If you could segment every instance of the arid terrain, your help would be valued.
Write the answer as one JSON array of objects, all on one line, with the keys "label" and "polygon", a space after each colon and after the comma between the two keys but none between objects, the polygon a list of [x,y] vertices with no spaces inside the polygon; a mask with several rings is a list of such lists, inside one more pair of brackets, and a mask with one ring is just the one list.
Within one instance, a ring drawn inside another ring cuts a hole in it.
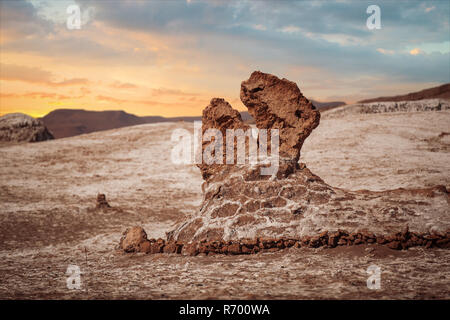
[{"label": "arid terrain", "polygon": [[[450,251],[445,249],[417,247],[399,251],[376,245],[363,245],[330,249],[292,248],[277,252],[234,256],[219,255],[194,257],[172,254],[126,254],[118,249],[118,242],[126,227],[142,225],[150,238],[166,237],[165,233],[198,208],[202,200],[200,169],[192,165],[173,165],[170,159],[172,130],[180,127],[192,130],[192,123],[181,122],[152,123],[48,141],[0,147],[0,299],[11,299],[233,299],[450,299]],[[348,112],[330,116],[323,112],[320,124],[306,141],[301,152],[301,159],[310,170],[332,186],[352,190],[364,189],[378,191],[400,188],[416,188],[439,185],[450,187],[450,111],[376,113],[370,114]],[[81,267],[82,290],[69,290],[66,285],[66,270],[69,264]],[[371,264],[381,268],[381,290],[367,289],[367,269]],[[95,210],[97,193],[105,193],[111,209]]]}]

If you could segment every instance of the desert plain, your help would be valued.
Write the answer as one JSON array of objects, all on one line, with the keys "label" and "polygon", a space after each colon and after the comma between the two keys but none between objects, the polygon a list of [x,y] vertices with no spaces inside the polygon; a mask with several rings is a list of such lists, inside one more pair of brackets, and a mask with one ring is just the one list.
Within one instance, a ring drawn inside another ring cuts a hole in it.
[{"label": "desert plain", "polygon": [[[404,250],[394,250],[376,244],[327,248],[291,248],[275,252],[265,252],[249,255],[197,255],[125,253],[117,246],[125,228],[139,225],[145,229],[149,238],[165,238],[168,231],[198,209],[202,200],[202,176],[195,165],[176,165],[171,162],[171,133],[177,128],[194,129],[191,122],[168,122],[134,126],[36,143],[0,146],[0,299],[450,299],[450,255],[448,249],[415,247]],[[343,189],[381,191],[399,188],[420,188],[441,185],[450,187],[450,110],[377,113],[339,112],[331,110],[322,113],[320,124],[302,146],[300,161],[330,185]],[[81,288],[73,291],[67,287],[67,267],[75,264],[81,269]],[[369,290],[367,267],[377,265],[381,271],[381,287],[377,290]],[[103,210],[95,209],[98,193],[105,194],[111,208]]]}]

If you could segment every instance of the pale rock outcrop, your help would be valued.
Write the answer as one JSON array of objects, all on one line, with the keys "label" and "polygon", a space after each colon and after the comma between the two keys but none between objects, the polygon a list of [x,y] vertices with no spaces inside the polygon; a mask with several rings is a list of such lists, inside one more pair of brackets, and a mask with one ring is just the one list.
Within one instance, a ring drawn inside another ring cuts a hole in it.
[{"label": "pale rock outcrop", "polygon": [[49,131],[44,125],[42,121],[21,113],[11,113],[0,117],[0,142],[18,143],[21,142],[36,142],[54,139],[53,135]]},{"label": "pale rock outcrop", "polygon": [[422,99],[424,100],[406,101],[389,101],[377,102],[361,103],[343,106],[332,109],[322,115],[326,118],[338,118],[350,114],[386,113],[387,112],[426,112],[433,111],[437,112],[439,111],[450,110],[450,100],[440,99]]}]

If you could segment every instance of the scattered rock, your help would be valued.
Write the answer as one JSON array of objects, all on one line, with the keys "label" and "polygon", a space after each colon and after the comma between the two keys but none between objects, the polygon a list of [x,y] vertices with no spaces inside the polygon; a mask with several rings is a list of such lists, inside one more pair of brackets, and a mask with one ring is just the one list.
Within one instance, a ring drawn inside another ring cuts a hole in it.
[{"label": "scattered rock", "polygon": [[106,199],[106,198],[105,194],[98,194],[97,197],[96,208],[98,209],[109,208],[111,207],[108,203]]},{"label": "scattered rock", "polygon": [[[122,249],[126,252],[140,252],[141,248],[141,244],[148,242],[147,237],[145,230],[142,227],[136,226],[128,229],[124,232],[119,244]],[[143,250],[149,250],[148,245],[144,244],[146,245],[142,245]]]}]

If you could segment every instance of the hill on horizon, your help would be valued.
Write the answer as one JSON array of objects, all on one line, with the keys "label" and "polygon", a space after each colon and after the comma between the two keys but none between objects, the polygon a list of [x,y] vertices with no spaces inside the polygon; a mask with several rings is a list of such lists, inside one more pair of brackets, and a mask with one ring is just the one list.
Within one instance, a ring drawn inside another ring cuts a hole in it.
[{"label": "hill on horizon", "polygon": [[357,102],[360,103],[380,102],[391,101],[410,101],[426,99],[434,99],[438,98],[443,99],[450,99],[450,82],[442,85],[430,88],[415,92],[413,92],[403,95],[392,96],[380,97],[362,100]]},{"label": "hill on horizon", "polygon": [[[151,116],[137,116],[121,110],[92,111],[81,109],[57,109],[52,111],[40,119],[44,122],[45,126],[50,130],[55,138],[64,138],[92,132],[114,129],[123,127],[151,123],[166,122],[187,121],[185,122],[201,121],[201,116],[187,116],[173,117]],[[331,102],[320,102],[311,100],[316,107],[320,110],[325,110],[346,104],[344,102],[339,101]],[[247,111],[243,111],[241,114],[243,120],[252,123],[253,119]]]},{"label": "hill on horizon", "polygon": [[201,120],[201,116],[195,117],[177,117],[167,118],[160,116],[148,116],[140,117],[126,112],[122,110],[96,111],[92,111],[81,109],[57,109],[52,111],[40,119],[44,122],[45,126],[52,132],[55,138],[64,138],[92,132],[107,130],[142,124],[173,121],[190,121]]}]

